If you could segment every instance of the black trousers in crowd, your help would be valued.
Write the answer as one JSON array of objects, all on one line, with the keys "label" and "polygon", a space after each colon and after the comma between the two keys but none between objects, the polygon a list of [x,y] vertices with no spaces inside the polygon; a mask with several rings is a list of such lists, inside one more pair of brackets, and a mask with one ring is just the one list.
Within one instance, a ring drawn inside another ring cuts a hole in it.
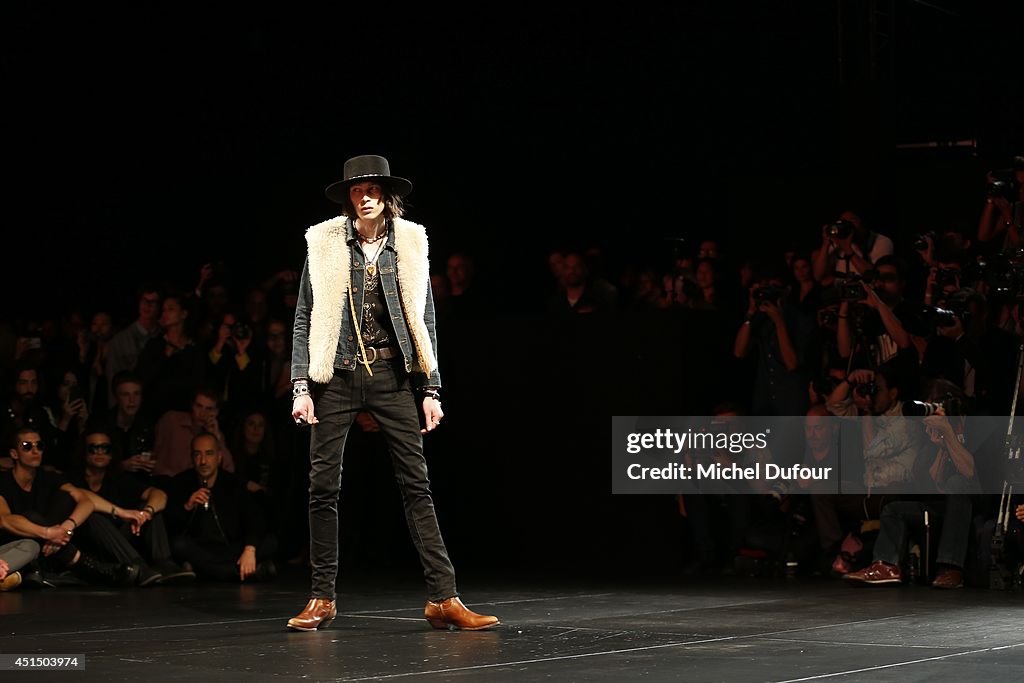
[{"label": "black trousers in crowd", "polygon": [[[227,543],[222,540],[197,538],[181,534],[173,540],[173,556],[181,561],[189,561],[198,576],[223,581],[239,581],[239,567],[237,563],[244,549],[245,543],[241,541]],[[277,544],[273,534],[269,534],[256,545],[256,561],[259,563],[270,558],[277,550]]]},{"label": "black trousers in crowd", "polygon": [[315,414],[319,422],[311,427],[309,507],[310,537],[310,558],[312,566],[312,598],[334,599],[339,560],[338,539],[338,504],[344,446],[356,415],[363,410],[371,413],[379,424],[388,446],[396,479],[400,489],[408,526],[423,567],[429,600],[441,600],[457,595],[454,571],[440,532],[431,495],[416,399],[406,372],[400,361],[381,361],[372,364],[373,377],[361,366],[352,371],[337,370],[329,384],[317,387],[315,394]]}]

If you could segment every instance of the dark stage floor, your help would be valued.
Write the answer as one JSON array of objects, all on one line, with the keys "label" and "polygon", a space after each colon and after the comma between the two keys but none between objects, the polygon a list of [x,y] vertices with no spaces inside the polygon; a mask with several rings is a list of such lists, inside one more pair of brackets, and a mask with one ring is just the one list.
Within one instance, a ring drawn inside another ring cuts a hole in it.
[{"label": "dark stage floor", "polygon": [[439,632],[421,619],[423,600],[420,585],[347,578],[339,597],[339,618],[331,629],[314,633],[287,632],[283,623],[304,605],[305,580],[284,576],[273,584],[236,586],[210,584],[118,591],[70,588],[0,594],[0,652],[24,654],[86,654],[85,672],[0,674],[4,680],[157,681],[359,681],[370,680],[601,681],[645,680],[726,681],[1018,681],[1024,668],[1024,595],[983,590],[940,592],[921,586],[856,589],[828,580],[744,579],[649,584],[620,582],[584,585],[556,582],[464,579],[463,596],[469,606],[501,616],[503,625],[490,632]]}]

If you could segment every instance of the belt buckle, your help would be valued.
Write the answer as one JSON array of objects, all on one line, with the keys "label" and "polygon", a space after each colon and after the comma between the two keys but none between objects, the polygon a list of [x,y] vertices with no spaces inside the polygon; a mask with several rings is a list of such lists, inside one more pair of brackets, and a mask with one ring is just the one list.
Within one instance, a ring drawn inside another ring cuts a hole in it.
[{"label": "belt buckle", "polygon": [[372,357],[365,357],[362,359],[365,363],[370,364],[375,363],[378,358],[378,353],[376,347],[368,347],[365,349],[367,353],[372,351]]}]

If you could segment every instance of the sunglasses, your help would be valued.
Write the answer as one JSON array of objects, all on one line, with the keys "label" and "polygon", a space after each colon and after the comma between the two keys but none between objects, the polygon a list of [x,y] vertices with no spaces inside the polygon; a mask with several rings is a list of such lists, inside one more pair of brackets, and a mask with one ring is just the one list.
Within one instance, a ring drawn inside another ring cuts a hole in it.
[{"label": "sunglasses", "polygon": [[87,444],[86,448],[89,453],[110,453],[112,448],[112,443],[94,443],[92,444]]},{"label": "sunglasses", "polygon": [[33,449],[33,448],[39,451],[43,451],[44,445],[42,441],[22,441],[20,444],[21,449],[25,451],[29,451]]}]

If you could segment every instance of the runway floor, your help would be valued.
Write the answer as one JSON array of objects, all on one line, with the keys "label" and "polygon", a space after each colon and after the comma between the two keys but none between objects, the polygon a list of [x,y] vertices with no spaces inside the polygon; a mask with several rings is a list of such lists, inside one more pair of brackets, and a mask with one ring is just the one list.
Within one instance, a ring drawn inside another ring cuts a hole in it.
[{"label": "runway floor", "polygon": [[67,587],[0,594],[0,654],[85,654],[85,672],[0,674],[4,680],[149,681],[562,681],[901,681],[1018,681],[1024,668],[1024,594],[971,589],[943,593],[923,586],[857,589],[826,579],[726,579],[646,583],[635,581],[591,583],[470,579],[461,588],[466,604],[480,612],[497,614],[504,623],[490,632],[448,632],[432,630],[422,618],[423,594],[420,584],[377,579],[347,579],[339,592],[339,617],[331,629],[313,633],[287,632],[283,623],[304,605],[306,582],[299,576],[285,576],[270,584],[240,586],[208,584],[113,591]]}]

